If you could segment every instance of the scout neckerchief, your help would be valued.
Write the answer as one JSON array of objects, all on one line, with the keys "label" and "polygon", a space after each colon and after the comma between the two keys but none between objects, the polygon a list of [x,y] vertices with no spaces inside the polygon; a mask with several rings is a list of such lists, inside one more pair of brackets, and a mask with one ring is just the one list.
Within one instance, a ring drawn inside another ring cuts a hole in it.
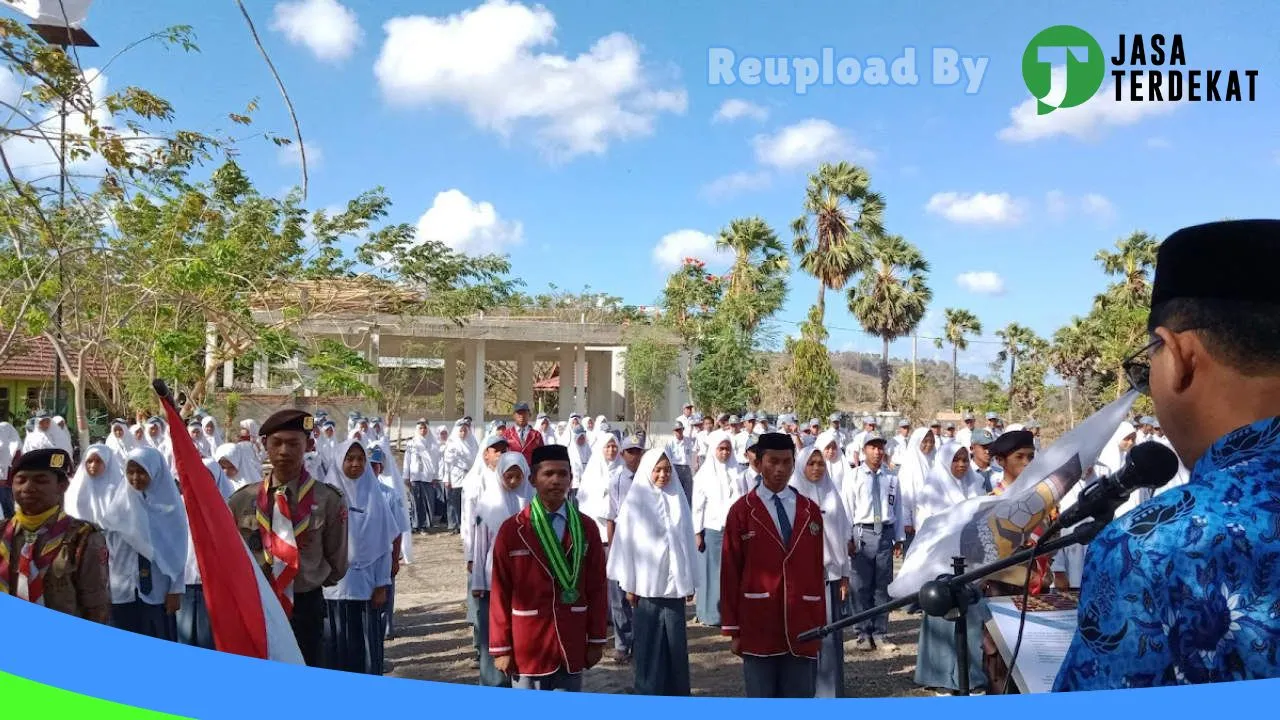
[{"label": "scout neckerchief", "polygon": [[548,559],[551,571],[561,590],[561,601],[566,604],[571,604],[577,601],[579,597],[577,586],[585,553],[585,542],[580,516],[574,504],[566,501],[564,505],[567,518],[567,528],[571,543],[571,566],[552,526],[547,512],[539,499],[535,498],[530,504],[530,515],[535,533]]},{"label": "scout neckerchief", "polygon": [[[20,599],[44,606],[43,589],[43,579],[44,573],[63,546],[72,519],[59,507],[52,522],[47,521],[35,531],[23,530],[23,541],[20,548],[15,546],[20,523],[16,517],[7,523],[0,541],[0,594],[13,594]],[[11,559],[16,549],[18,553],[18,572],[14,589],[10,589]]]},{"label": "scout neckerchief", "polygon": [[257,498],[257,517],[263,549],[263,561],[272,565],[272,587],[287,616],[291,617],[293,609],[293,581],[298,573],[300,564],[299,545],[298,541],[309,528],[315,499],[314,486],[316,481],[303,469],[298,484],[300,488],[294,512],[290,513],[286,483],[269,490],[271,479],[262,482]]}]

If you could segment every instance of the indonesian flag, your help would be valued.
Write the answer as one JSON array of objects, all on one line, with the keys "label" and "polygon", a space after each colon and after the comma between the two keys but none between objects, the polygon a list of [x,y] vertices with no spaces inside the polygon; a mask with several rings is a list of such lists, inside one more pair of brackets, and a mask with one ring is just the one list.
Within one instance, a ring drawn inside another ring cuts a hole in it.
[{"label": "indonesian flag", "polygon": [[87,17],[89,7],[94,0],[0,0],[3,5],[8,6],[26,15],[36,23],[41,24],[80,28]]},{"label": "indonesian flag", "polygon": [[[1127,414],[1139,395],[1132,391],[1094,414],[1040,453],[1004,493],[971,498],[945,512],[928,518],[918,531],[888,592],[895,598],[916,594],[925,583],[953,573],[952,557],[966,557],[966,570],[972,570],[1010,555],[1036,539],[1036,533],[1071,488],[1091,471],[1103,449]],[[1025,577],[1025,569],[1019,566],[992,577],[1020,585]]]},{"label": "indonesian flag", "polygon": [[156,381],[155,386],[164,406],[175,465],[190,526],[192,541],[202,581],[203,593],[217,651],[301,665],[305,664],[289,622],[281,605],[241,536],[229,508],[202,459],[162,381]]}]

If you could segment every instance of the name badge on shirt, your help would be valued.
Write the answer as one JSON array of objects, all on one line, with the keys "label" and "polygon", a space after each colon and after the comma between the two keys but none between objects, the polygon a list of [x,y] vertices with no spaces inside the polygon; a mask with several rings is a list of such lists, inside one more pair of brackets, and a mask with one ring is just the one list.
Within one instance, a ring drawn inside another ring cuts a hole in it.
[{"label": "name badge on shirt", "polygon": [[741,540],[746,541],[751,539],[755,537],[756,533],[755,531],[748,531],[748,532],[741,534]]}]

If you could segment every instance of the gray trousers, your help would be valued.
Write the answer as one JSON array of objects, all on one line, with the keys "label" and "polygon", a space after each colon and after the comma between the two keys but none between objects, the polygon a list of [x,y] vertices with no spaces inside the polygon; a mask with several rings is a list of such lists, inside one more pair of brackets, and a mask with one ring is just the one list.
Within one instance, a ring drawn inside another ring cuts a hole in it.
[{"label": "gray trousers", "polygon": [[684,599],[652,598],[640,597],[634,612],[635,645],[634,650],[635,691],[639,695],[662,696],[687,696],[691,695],[688,642],[687,642]]},{"label": "gray trousers", "polygon": [[693,473],[691,467],[687,465],[673,465],[674,469],[678,479],[686,496],[687,501],[692,505]]},{"label": "gray trousers", "polygon": [[815,693],[817,662],[812,659],[786,654],[777,656],[761,657],[743,655],[746,696],[752,698],[813,698]]},{"label": "gray trousers", "polygon": [[697,580],[696,614],[698,619],[703,625],[717,627],[721,625],[720,604],[720,576],[722,559],[723,537],[722,531],[709,529],[704,529],[705,551],[694,561],[698,563],[696,576]]},{"label": "gray trousers", "polygon": [[582,692],[582,674],[571,674],[562,669],[550,675],[540,676],[520,676],[516,678],[512,686],[514,689],[549,691]]},{"label": "gray trousers", "polygon": [[[878,535],[872,527],[854,526],[854,537],[858,544],[857,553],[851,558],[853,574],[851,580],[855,612],[860,613],[890,601],[887,589],[893,578],[893,561],[894,529],[892,525],[884,525]],[[859,637],[874,637],[888,634],[888,614],[882,614],[857,625],[856,632]]]},{"label": "gray trousers", "polygon": [[473,626],[473,636],[478,649],[480,670],[479,675],[479,685],[489,687],[511,687],[511,679],[496,668],[492,657],[489,652],[489,609],[490,597],[486,591],[481,598],[470,598],[475,605],[477,620]]},{"label": "gray trousers", "polygon": [[625,593],[617,582],[609,580],[609,597],[613,628],[615,637],[615,651],[631,654],[634,640],[633,621],[633,610],[627,602]]},{"label": "gray trousers", "polygon": [[[814,697],[823,698],[843,698],[844,672],[844,645],[843,630],[837,630],[823,638],[817,665],[816,684]],[[828,612],[829,622],[837,621],[846,617],[847,603],[840,601],[840,581],[828,581]]]}]

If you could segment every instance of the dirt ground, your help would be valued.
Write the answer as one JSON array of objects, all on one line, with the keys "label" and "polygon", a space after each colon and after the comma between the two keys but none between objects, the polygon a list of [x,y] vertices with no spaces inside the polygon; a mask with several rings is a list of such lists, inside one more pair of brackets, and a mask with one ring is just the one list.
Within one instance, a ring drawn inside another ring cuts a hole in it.
[{"label": "dirt ground", "polygon": [[[413,564],[403,567],[396,583],[396,638],[386,644],[387,675],[396,677],[473,684],[477,681],[478,673],[465,606],[466,575],[458,536],[442,531],[414,536]],[[895,612],[890,619],[890,640],[900,646],[896,651],[859,652],[846,642],[845,691],[847,697],[880,697],[929,695],[912,682],[919,619]],[[715,629],[693,624],[691,618],[688,630],[692,686],[694,696],[744,696],[741,662],[728,651],[728,641]],[[585,674],[585,691],[601,693],[632,693],[633,667],[613,664],[608,652],[603,662]]]}]

